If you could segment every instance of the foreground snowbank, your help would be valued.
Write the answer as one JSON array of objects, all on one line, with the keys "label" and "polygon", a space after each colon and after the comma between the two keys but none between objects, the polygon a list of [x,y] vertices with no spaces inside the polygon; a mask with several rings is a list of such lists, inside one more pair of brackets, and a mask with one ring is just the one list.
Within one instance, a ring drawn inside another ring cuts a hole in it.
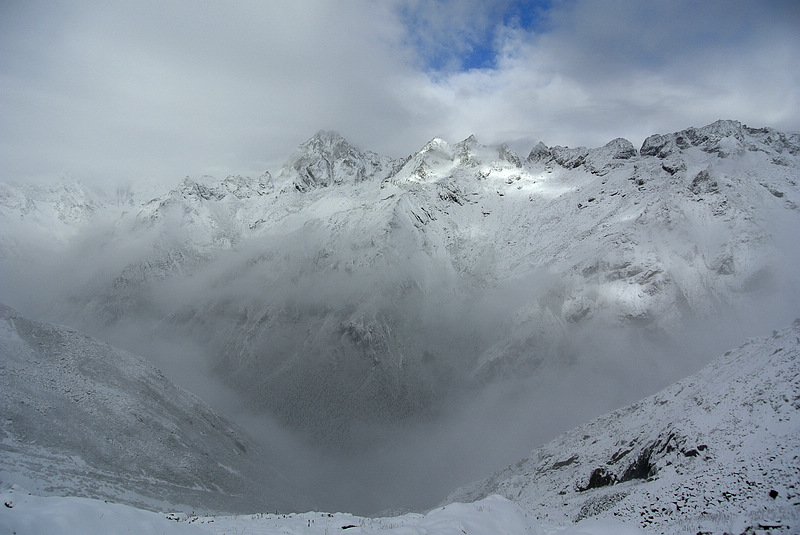
[{"label": "foreground snowbank", "polygon": [[543,527],[530,520],[525,512],[512,502],[499,496],[490,496],[478,502],[467,504],[456,503],[435,509],[424,515],[411,513],[395,517],[379,518],[364,518],[342,513],[333,514],[314,512],[284,515],[264,514],[235,516],[199,517],[189,515],[156,513],[124,505],[85,498],[63,497],[43,497],[30,495],[17,487],[0,494],[5,506],[0,509],[0,533],[22,535],[54,534],[107,535],[137,533],[158,533],[168,535],[215,534],[230,533],[267,535],[272,534],[295,535],[340,533],[355,534],[450,535],[515,534],[552,535],[634,535],[642,533],[638,528],[613,521],[590,520],[567,528]]}]

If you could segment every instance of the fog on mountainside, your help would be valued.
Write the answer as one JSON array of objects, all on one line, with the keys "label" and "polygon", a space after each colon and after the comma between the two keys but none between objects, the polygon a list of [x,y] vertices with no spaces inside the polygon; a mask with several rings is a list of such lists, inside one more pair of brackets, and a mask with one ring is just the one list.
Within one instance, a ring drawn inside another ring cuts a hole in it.
[{"label": "fog on mountainside", "polygon": [[598,149],[537,146],[522,159],[506,146],[486,147],[472,137],[454,145],[436,138],[411,157],[396,161],[357,149],[335,133],[321,132],[299,148],[276,176],[185,179],[172,190],[150,198],[58,190],[27,190],[22,186],[0,183],[2,288],[0,300],[34,317],[74,326],[148,358],[174,380],[237,421],[272,450],[284,474],[319,491],[319,508],[372,513],[384,508],[431,507],[458,486],[523,457],[531,448],[602,412],[636,400],[697,369],[744,338],[784,326],[800,313],[800,249],[794,235],[800,222],[799,137],[722,120],[707,127],[648,137],[640,151],[619,138]]}]

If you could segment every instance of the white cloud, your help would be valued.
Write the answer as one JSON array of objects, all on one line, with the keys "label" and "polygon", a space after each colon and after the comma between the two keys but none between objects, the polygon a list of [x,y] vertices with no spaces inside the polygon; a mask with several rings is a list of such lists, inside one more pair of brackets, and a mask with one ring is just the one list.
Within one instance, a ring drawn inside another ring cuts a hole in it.
[{"label": "white cloud", "polygon": [[[497,27],[504,4],[463,0],[433,3],[402,0],[387,2],[312,0],[301,2],[219,2],[41,3],[36,1],[4,3],[0,20],[0,51],[2,178],[71,174],[85,180],[119,180],[151,176],[171,185],[186,174],[255,174],[266,168],[274,171],[296,145],[321,128],[337,129],[364,148],[403,157],[437,134],[453,141],[474,133],[484,142],[517,141],[521,149],[539,138],[549,144],[598,145],[620,135],[638,143],[648,134],[704,124],[721,117],[739,119],[751,125],[800,130],[800,16],[795,3],[731,2],[699,5],[679,2],[571,2],[554,4],[540,30]],[[490,37],[501,52],[496,69],[457,72],[455,59]],[[445,70],[431,75],[424,65],[431,53],[450,58]]]},{"label": "white cloud", "polygon": [[678,3],[576,2],[562,5],[551,12],[550,31],[543,34],[515,31],[506,32],[505,53],[498,70],[458,73],[436,82],[433,92],[451,113],[443,126],[456,131],[474,130],[493,141],[519,136],[545,139],[546,143],[599,145],[617,136],[630,137],[636,144],[649,134],[709,123],[719,118],[739,119],[757,126],[768,125],[788,129],[799,128],[800,71],[792,67],[800,60],[800,26],[796,8],[788,5],[735,2],[698,6]]}]

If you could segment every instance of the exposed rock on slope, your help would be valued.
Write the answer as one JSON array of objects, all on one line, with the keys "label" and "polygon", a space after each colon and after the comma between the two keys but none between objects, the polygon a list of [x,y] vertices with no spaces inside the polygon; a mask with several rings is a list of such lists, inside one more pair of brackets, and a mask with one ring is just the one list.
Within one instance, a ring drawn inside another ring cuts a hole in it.
[{"label": "exposed rock on slope", "polygon": [[650,397],[589,422],[532,451],[529,457],[489,478],[455,491],[447,501],[472,501],[496,493],[517,502],[543,522],[570,522],[590,517],[611,517],[634,522],[653,533],[740,533],[748,527],[773,526],[771,533],[796,533],[800,523],[800,326],[798,319],[793,325],[765,338],[753,339],[709,364],[706,368]]},{"label": "exposed rock on slope", "polygon": [[4,416],[0,425],[0,480],[5,486],[17,483],[39,493],[104,498],[154,509],[179,508],[213,511],[273,510],[299,506],[291,497],[291,485],[270,469],[256,445],[199,399],[175,386],[143,359],[100,342],[68,328],[28,320],[0,304],[0,404]]},{"label": "exposed rock on slope", "polygon": [[650,136],[644,142],[640,152],[644,156],[655,156],[665,158],[691,147],[697,147],[707,153],[715,154],[722,158],[750,151],[774,152],[778,154],[784,153],[795,155],[799,152],[800,133],[785,134],[770,128],[750,128],[737,121],[727,120],[720,120],[707,126],[699,128],[692,127],[677,133]]}]

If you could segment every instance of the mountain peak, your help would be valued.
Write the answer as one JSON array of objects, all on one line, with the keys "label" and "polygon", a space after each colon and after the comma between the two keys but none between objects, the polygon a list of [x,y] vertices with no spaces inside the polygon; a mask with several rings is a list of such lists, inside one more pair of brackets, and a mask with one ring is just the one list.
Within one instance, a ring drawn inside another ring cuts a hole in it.
[{"label": "mountain peak", "polygon": [[319,129],[311,138],[341,138],[343,137],[337,130],[333,130]]},{"label": "mountain peak", "polygon": [[458,144],[461,145],[469,146],[472,145],[477,145],[478,141],[475,135],[476,134],[470,134],[468,137]]},{"label": "mountain peak", "polygon": [[522,165],[521,161],[519,157],[508,145],[504,143],[499,147],[498,152],[498,157],[502,160],[507,161],[519,169]]},{"label": "mountain peak", "polygon": [[638,151],[634,147],[631,142],[624,138],[616,138],[604,145],[603,149],[605,149],[612,152],[613,158],[620,159],[628,159],[637,155],[638,155]]},{"label": "mountain peak", "polygon": [[441,150],[449,150],[450,144],[441,137],[434,137],[424,146],[421,152],[425,152]]},{"label": "mountain peak", "polygon": [[338,132],[333,130],[319,130],[310,138],[298,147],[298,152],[317,152],[328,153],[336,151],[340,152],[352,148],[351,144]]},{"label": "mountain peak", "polygon": [[301,192],[306,192],[316,188],[347,183],[357,183],[372,177],[383,179],[391,167],[391,159],[382,157],[371,151],[363,152],[351,144],[338,132],[331,130],[319,130],[308,140],[300,145],[284,166],[277,180],[291,183],[294,189]]},{"label": "mountain peak", "polygon": [[539,141],[536,146],[532,148],[527,158],[527,161],[532,162],[539,162],[551,159],[550,150],[542,141]]}]

